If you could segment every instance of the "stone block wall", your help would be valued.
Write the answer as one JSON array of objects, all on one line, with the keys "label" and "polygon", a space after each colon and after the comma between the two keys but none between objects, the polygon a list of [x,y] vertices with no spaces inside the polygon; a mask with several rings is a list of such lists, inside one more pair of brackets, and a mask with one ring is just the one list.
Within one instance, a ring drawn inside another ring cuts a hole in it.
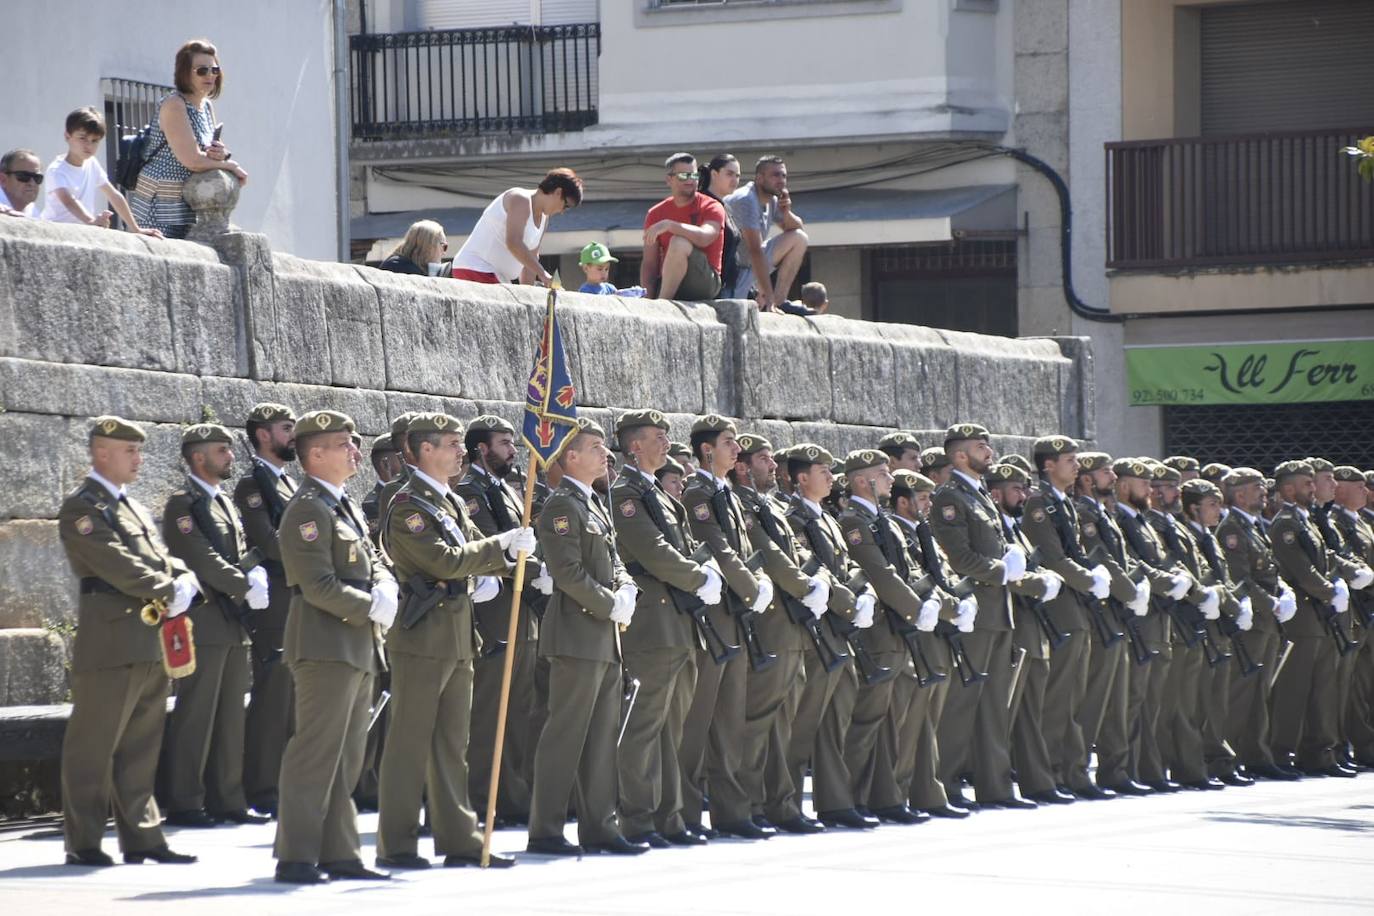
[{"label": "stone block wall", "polygon": [[[0,221],[0,442],[5,443],[0,508],[0,705],[56,702],[67,693],[63,663],[76,601],[75,583],[58,542],[55,518],[61,499],[86,473],[85,436],[89,417],[114,412],[148,425],[150,436],[135,493],[156,515],[180,478],[179,426],[211,417],[237,430],[252,403],[273,399],[303,411],[327,405],[347,412],[368,437],[387,431],[391,416],[408,409],[441,409],[466,420],[488,411],[520,423],[526,382],[545,303],[543,290],[397,275],[347,264],[308,261],[273,252],[263,236],[231,232],[210,246],[12,219]],[[1057,432],[1093,438],[1092,362],[1085,339],[1007,339],[823,316],[811,319],[760,313],[744,302],[686,303],[597,297],[562,293],[559,313],[581,410],[609,427],[622,410],[654,406],[670,416],[673,438],[685,440],[694,416],[708,412],[731,415],[779,445],[812,440],[838,453],[870,445],[893,427],[917,430],[924,444],[938,444],[942,429],[959,419],[977,420],[993,430],[998,451],[1025,451],[1032,437]],[[367,470],[353,482],[360,495],[372,484]]]}]

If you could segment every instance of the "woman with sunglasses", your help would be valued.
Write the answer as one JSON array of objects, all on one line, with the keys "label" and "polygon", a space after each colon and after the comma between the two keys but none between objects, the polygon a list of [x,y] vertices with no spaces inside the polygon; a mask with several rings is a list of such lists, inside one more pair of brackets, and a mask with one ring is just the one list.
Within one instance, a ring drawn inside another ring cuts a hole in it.
[{"label": "woman with sunglasses", "polygon": [[177,90],[163,99],[145,147],[149,153],[134,190],[129,196],[132,211],[140,226],[159,228],[167,238],[183,238],[196,218],[182,197],[183,186],[193,173],[221,169],[230,172],[244,185],[248,174],[232,159],[229,151],[220,140],[211,100],[219,97],[223,84],[223,75],[215,46],[202,38],[186,42],[178,51],[175,60],[174,82]]},{"label": "woman with sunglasses", "polygon": [[378,265],[379,269],[422,276],[439,276],[443,266],[442,259],[448,248],[446,234],[441,224],[431,220],[420,220],[411,225],[402,241],[385,260]]}]

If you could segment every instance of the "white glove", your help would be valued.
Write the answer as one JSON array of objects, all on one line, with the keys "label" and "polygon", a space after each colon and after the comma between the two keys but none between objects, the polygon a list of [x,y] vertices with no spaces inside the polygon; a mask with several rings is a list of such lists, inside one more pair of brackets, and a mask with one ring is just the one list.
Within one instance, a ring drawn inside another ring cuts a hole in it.
[{"label": "white glove", "polygon": [[393,580],[388,579],[375,584],[371,591],[371,605],[368,615],[369,619],[379,624],[384,628],[390,628],[394,623],[398,608],[399,590],[397,583]]},{"label": "white glove", "polygon": [[174,578],[174,596],[168,604],[167,614],[168,618],[179,616],[188,609],[192,600],[201,590],[200,584],[194,573],[186,572]]},{"label": "white glove", "polygon": [[1104,600],[1110,596],[1110,573],[1104,565],[1100,564],[1092,568],[1089,572],[1093,580],[1089,590],[1093,597],[1099,600]]},{"label": "white glove", "polygon": [[937,600],[932,598],[925,601],[922,605],[915,623],[916,629],[922,632],[932,632],[937,624],[940,604]]},{"label": "white glove", "polygon": [[1189,592],[1191,585],[1191,581],[1187,575],[1180,573],[1174,575],[1172,581],[1172,585],[1166,596],[1175,601],[1181,599]]},{"label": "white glove", "polygon": [[967,597],[959,602],[956,615],[953,622],[960,632],[969,633],[973,631],[978,608],[975,598]]},{"label": "white glove", "polygon": [[541,562],[538,576],[531,580],[531,585],[542,594],[546,596],[552,596],[554,589],[554,584],[546,565]]},{"label": "white glove", "polygon": [[811,585],[810,590],[801,600],[816,619],[822,617],[827,610],[830,593],[829,581],[822,577],[813,577],[810,581]]},{"label": "white glove", "polygon": [[522,528],[517,527],[496,535],[498,542],[509,557],[514,560],[520,552],[528,554],[533,553],[537,546],[537,539],[533,528],[526,527]]},{"label": "white glove", "polygon": [[1236,621],[1237,627],[1242,631],[1248,631],[1252,628],[1253,622],[1253,609],[1252,602],[1249,596],[1244,596],[1239,601],[1240,609]]},{"label": "white glove", "polygon": [[1026,571],[1026,557],[1020,546],[1012,545],[1008,549],[1002,559],[1006,571],[1004,583],[1016,581],[1023,577]]},{"label": "white glove", "polygon": [[1041,578],[1047,588],[1041,601],[1050,601],[1056,598],[1060,593],[1063,583],[1063,578],[1051,570],[1044,570],[1041,574]]},{"label": "white glove", "polygon": [[723,584],[720,574],[712,567],[708,566],[700,567],[707,577],[707,581],[695,591],[696,597],[707,605],[716,605],[720,603],[722,594]]},{"label": "white glove", "polygon": [[1372,583],[1374,583],[1374,572],[1366,567],[1362,567],[1358,573],[1350,580],[1350,587],[1355,590],[1360,590],[1366,588]]},{"label": "white glove", "polygon": [[1285,587],[1280,593],[1274,613],[1278,623],[1284,623],[1292,619],[1296,613],[1296,597],[1291,588]]},{"label": "white glove", "polygon": [[1335,591],[1331,604],[1336,613],[1343,613],[1348,609],[1349,601],[1349,588],[1345,580],[1338,578],[1332,581]]},{"label": "white glove", "polygon": [[636,593],[623,587],[614,593],[614,603],[610,618],[615,623],[627,627],[631,622],[635,609]]},{"label": "white glove", "polygon": [[492,576],[483,575],[477,576],[471,600],[476,604],[494,600],[501,592],[500,578]]},{"label": "white glove", "polygon": [[260,566],[255,566],[247,572],[246,577],[249,584],[249,588],[245,600],[249,607],[254,610],[262,610],[269,606],[269,585],[266,571]]},{"label": "white glove", "polygon": [[756,613],[762,613],[767,610],[772,600],[774,592],[773,581],[766,576],[760,576],[758,579],[759,590],[758,595],[751,609]]},{"label": "white glove", "polygon": [[854,619],[855,626],[860,629],[867,629],[873,625],[876,606],[876,595],[870,591],[865,591],[856,598],[856,611]]},{"label": "white glove", "polygon": [[1136,617],[1147,616],[1149,608],[1150,590],[1148,581],[1143,580],[1135,585],[1136,591],[1135,597],[1126,604]]},{"label": "white glove", "polygon": [[1205,589],[1205,596],[1198,606],[1198,610],[1206,620],[1217,620],[1220,615],[1220,586],[1213,586]]}]

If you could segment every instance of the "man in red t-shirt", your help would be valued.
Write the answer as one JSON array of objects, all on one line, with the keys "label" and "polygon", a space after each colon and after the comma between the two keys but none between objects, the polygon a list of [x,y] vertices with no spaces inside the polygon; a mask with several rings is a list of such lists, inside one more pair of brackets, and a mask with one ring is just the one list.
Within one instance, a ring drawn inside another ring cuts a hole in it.
[{"label": "man in red t-shirt", "polygon": [[670,196],[650,209],[646,215],[641,283],[652,297],[690,301],[713,300],[720,293],[725,217],[724,208],[717,200],[698,191],[699,176],[695,158],[689,153],[675,153],[665,163]]}]

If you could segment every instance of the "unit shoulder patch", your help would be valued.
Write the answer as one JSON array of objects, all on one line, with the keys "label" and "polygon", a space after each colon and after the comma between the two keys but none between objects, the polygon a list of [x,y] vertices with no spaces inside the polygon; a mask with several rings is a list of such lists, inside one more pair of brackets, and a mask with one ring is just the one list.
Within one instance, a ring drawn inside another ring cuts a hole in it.
[{"label": "unit shoulder patch", "polygon": [[705,503],[700,503],[694,507],[693,512],[695,518],[701,521],[706,521],[710,519],[711,513],[709,504]]},{"label": "unit shoulder patch", "polygon": [[307,542],[312,542],[318,539],[319,533],[318,527],[316,521],[311,521],[297,526],[302,539]]},{"label": "unit shoulder patch", "polygon": [[862,542],[862,532],[857,528],[850,530],[847,535],[847,539],[850,544],[856,546],[860,545]]},{"label": "unit shoulder patch", "polygon": [[638,511],[634,499],[627,499],[620,503],[620,511],[623,517],[630,518],[634,517]]},{"label": "unit shoulder patch", "polygon": [[91,516],[83,516],[75,521],[75,530],[83,536],[88,535],[93,531],[94,525]]},{"label": "unit shoulder patch", "polygon": [[404,520],[407,529],[413,533],[417,534],[423,532],[426,526],[424,518],[418,511],[407,516]]},{"label": "unit shoulder patch", "polygon": [[957,516],[957,508],[953,505],[947,505],[942,508],[942,518],[948,522],[953,522]]},{"label": "unit shoulder patch", "polygon": [[184,535],[189,535],[193,529],[193,522],[191,516],[181,516],[176,519],[176,526],[178,531]]},{"label": "unit shoulder patch", "polygon": [[559,516],[554,518],[553,523],[554,531],[560,535],[568,535],[571,529],[569,518],[566,516]]},{"label": "unit shoulder patch", "polygon": [[246,504],[249,508],[257,509],[263,505],[263,500],[261,495],[257,493],[247,495]]}]

